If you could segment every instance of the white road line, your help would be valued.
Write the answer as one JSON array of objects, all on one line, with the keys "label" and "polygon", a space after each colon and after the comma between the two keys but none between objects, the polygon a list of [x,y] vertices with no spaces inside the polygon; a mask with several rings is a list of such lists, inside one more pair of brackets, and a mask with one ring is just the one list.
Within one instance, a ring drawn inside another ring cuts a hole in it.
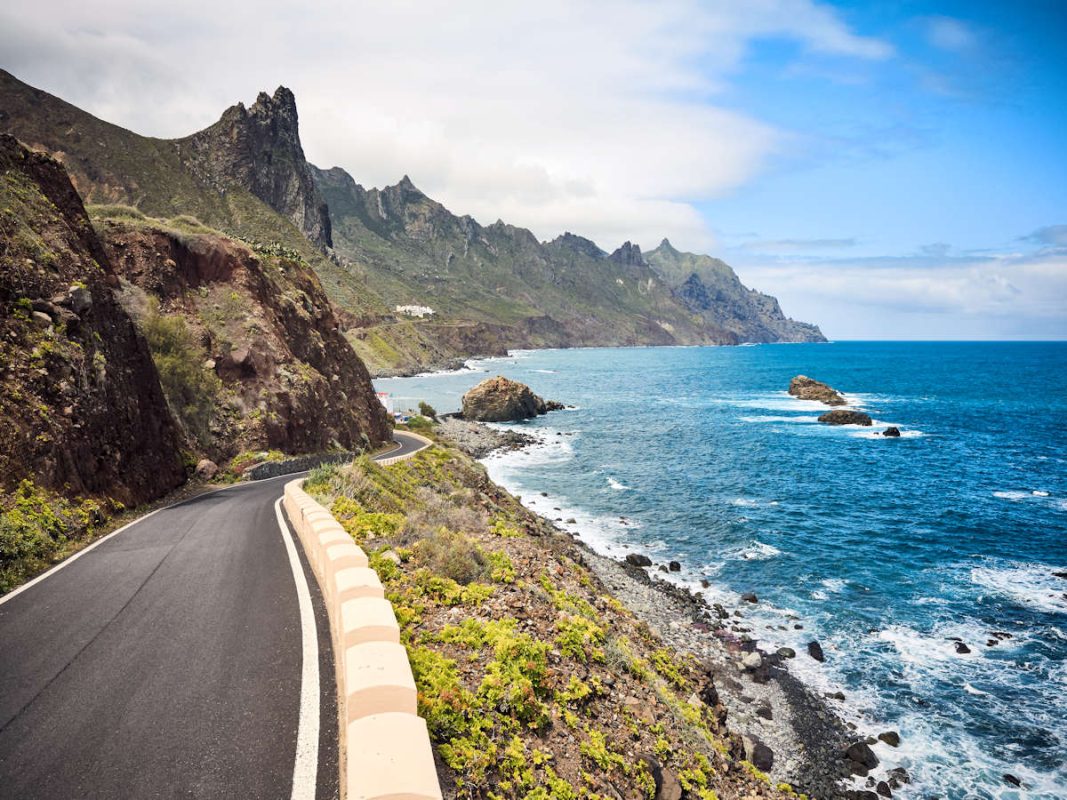
[{"label": "white road line", "polygon": [[314,800],[316,794],[320,719],[319,657],[316,624],[309,588],[291,533],[280,510],[281,497],[274,504],[277,519],[287,551],[296,586],[301,620],[303,661],[302,667],[300,708],[291,800]]},{"label": "white road line", "polygon": [[209,494],[257,485],[285,478],[290,478],[303,473],[295,473],[291,475],[285,475],[253,482],[237,484],[215,488],[198,495],[194,495],[164,507],[158,508],[135,519],[80,550],[23,585],[0,597],[0,606],[40,582],[58,572],[106,541],[159,512],[170,509]]},{"label": "white road line", "polygon": [[79,558],[118,534],[164,509],[159,508],[130,522],[72,555],[32,580],[13,590],[0,598],[0,605],[6,602],[74,562]]}]

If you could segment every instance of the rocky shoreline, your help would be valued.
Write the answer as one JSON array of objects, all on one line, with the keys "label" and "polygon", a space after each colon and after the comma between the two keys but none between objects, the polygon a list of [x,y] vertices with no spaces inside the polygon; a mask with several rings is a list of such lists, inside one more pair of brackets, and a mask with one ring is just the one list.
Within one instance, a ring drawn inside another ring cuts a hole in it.
[{"label": "rocky shoreline", "polygon": [[[654,566],[649,558],[636,553],[623,561],[602,555],[543,516],[546,526],[573,540],[581,560],[619,601],[677,651],[693,655],[706,670],[715,700],[726,709],[726,726],[741,736],[745,747],[744,757],[776,783],[785,782],[804,793],[827,800],[872,800],[888,796],[908,780],[907,773],[899,769],[887,772],[874,768],[878,761],[868,747],[877,740],[858,734],[855,725],[842,719],[829,700],[842,701],[844,696],[828,698],[819,695],[787,668],[791,657],[823,659],[817,643],[807,653],[795,654],[785,648],[773,653],[764,652],[745,626],[745,609],[707,603],[702,595],[660,578],[645,568]],[[469,455],[480,459],[499,449],[516,450],[538,443],[538,439],[522,433],[497,431],[481,424],[446,417],[437,431]],[[754,595],[742,597],[742,605],[757,601]],[[660,567],[668,571],[681,569],[677,563]]]}]

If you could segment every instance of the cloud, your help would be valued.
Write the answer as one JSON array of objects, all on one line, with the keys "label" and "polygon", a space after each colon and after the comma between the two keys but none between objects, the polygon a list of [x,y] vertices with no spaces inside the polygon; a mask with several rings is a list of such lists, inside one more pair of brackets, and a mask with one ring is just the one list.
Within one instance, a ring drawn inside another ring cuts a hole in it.
[{"label": "cloud", "polygon": [[748,264],[737,271],[751,285],[772,287],[792,316],[816,319],[833,333],[835,326],[854,337],[897,338],[996,338],[1003,335],[1067,337],[1067,254],[1010,254],[980,258],[945,258],[935,270],[928,255],[890,259],[798,259]]},{"label": "cloud", "polygon": [[1067,247],[1067,224],[1046,226],[1038,229],[1020,240],[1056,247]]},{"label": "cloud", "polygon": [[926,37],[929,43],[938,48],[946,51],[959,52],[968,50],[976,46],[978,42],[978,37],[971,27],[961,20],[944,16],[932,16],[924,20]]},{"label": "cloud", "polygon": [[816,238],[810,239],[796,238],[768,240],[759,240],[747,242],[741,245],[742,249],[765,254],[785,254],[811,251],[834,250],[855,247],[857,243],[856,238]]},{"label": "cloud", "polygon": [[341,165],[367,186],[391,183],[407,172],[422,189],[458,212],[530,226],[544,239],[571,228],[611,246],[624,239],[657,241],[664,235],[692,250],[710,247],[713,236],[692,203],[724,195],[752,180],[789,141],[789,134],[718,102],[754,42],[769,38],[793,40],[803,51],[872,63],[894,55],[888,43],[854,33],[831,7],[809,0],[754,0],[748,3],[703,3],[696,0],[509,3],[406,0],[384,3],[331,1],[297,5],[279,0],[153,4],[124,0],[79,5],[67,0],[16,0],[0,9],[0,46],[5,66],[22,78],[109,120],[153,136],[181,136],[213,122],[224,107],[285,83],[297,94],[306,154],[322,167]]}]

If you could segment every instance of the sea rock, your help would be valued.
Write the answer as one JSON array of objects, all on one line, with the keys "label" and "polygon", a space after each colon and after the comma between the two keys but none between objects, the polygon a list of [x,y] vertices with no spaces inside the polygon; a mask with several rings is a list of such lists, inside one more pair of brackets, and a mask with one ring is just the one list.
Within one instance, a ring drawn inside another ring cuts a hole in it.
[{"label": "sea rock", "polygon": [[465,420],[488,422],[519,421],[547,413],[548,408],[544,400],[532,392],[530,388],[524,384],[499,376],[481,382],[466,393],[462,399],[462,415]]},{"label": "sea rock", "polygon": [[1067,572],[1062,571],[1052,572],[1052,576],[1067,580]]},{"label": "sea rock", "polygon": [[817,641],[813,641],[808,644],[807,649],[809,656],[820,663],[825,661],[824,653],[820,643]]},{"label": "sea rock", "polygon": [[750,763],[758,769],[764,772],[768,772],[773,768],[774,762],[774,753],[769,747],[756,737],[752,736],[744,736],[742,739],[745,757]]},{"label": "sea rock", "polygon": [[206,480],[211,480],[218,473],[219,469],[216,463],[208,459],[201,459],[196,466],[195,473],[196,477]]},{"label": "sea rock", "polygon": [[887,732],[880,733],[877,738],[883,742],[893,747],[898,747],[900,743],[900,736],[898,732],[894,731],[885,731]]},{"label": "sea rock", "polygon": [[833,406],[839,406],[846,405],[846,400],[838,391],[826,384],[803,375],[798,375],[791,380],[788,393],[798,399],[818,401]]},{"label": "sea rock", "polygon": [[872,418],[867,414],[863,412],[847,409],[836,409],[819,416],[818,421],[825,424],[832,425],[858,425],[868,427],[872,425]]},{"label": "sea rock", "polygon": [[756,603],[758,602],[758,598],[756,594],[751,592],[746,592],[741,595],[741,599],[743,602]]},{"label": "sea rock", "polygon": [[788,647],[782,647],[777,649],[777,655],[783,658],[790,659],[795,658],[796,654],[795,649]]},{"label": "sea rock", "polygon": [[670,561],[668,566],[670,572],[678,572],[681,570],[681,566],[680,562],[676,561]]},{"label": "sea rock", "polygon": [[647,555],[636,553],[628,553],[625,558],[625,562],[633,566],[642,567],[647,567],[652,566],[652,561]]},{"label": "sea rock", "polygon": [[879,781],[876,786],[876,790],[877,794],[883,797],[890,798],[892,797],[892,792],[887,782],[885,781]]},{"label": "sea rock", "polygon": [[882,434],[884,437],[899,438],[901,435],[899,428],[893,426],[889,426]]},{"label": "sea rock", "polygon": [[971,650],[965,643],[961,642],[955,642],[955,649],[956,653],[961,654],[970,654]]},{"label": "sea rock", "polygon": [[1003,775],[1003,780],[1010,785],[1017,787],[1021,787],[1022,783],[1019,778],[1011,774],[1007,773]]},{"label": "sea rock", "polygon": [[845,752],[845,756],[850,760],[858,763],[869,769],[873,769],[879,764],[879,760],[866,741],[858,741],[849,746]]}]

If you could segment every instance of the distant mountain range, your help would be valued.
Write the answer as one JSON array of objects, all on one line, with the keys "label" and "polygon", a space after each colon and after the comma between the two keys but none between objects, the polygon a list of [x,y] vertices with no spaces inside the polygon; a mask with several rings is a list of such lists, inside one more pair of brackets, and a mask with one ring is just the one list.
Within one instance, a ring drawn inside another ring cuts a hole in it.
[{"label": "distant mountain range", "polygon": [[[609,254],[587,239],[568,233],[542,243],[528,230],[498,221],[486,227],[469,216],[458,216],[417,189],[408,177],[384,189],[365,189],[340,167],[322,170],[306,161],[300,140],[295,97],[286,87],[260,96],[251,107],[238,104],[226,110],[216,124],[180,140],[146,138],[105,122],[0,70],[0,130],[60,158],[87,206],[127,204],[156,219],[187,215],[228,235],[289,248],[318,274],[346,337],[374,374],[387,374],[425,369],[475,355],[495,355],[516,347],[699,344],[825,340],[817,326],[787,319],[774,298],[745,288],[728,265],[712,257],[676,251],[666,240],[646,254],[629,241]],[[404,305],[428,306],[435,312],[419,320],[394,311]]]}]

